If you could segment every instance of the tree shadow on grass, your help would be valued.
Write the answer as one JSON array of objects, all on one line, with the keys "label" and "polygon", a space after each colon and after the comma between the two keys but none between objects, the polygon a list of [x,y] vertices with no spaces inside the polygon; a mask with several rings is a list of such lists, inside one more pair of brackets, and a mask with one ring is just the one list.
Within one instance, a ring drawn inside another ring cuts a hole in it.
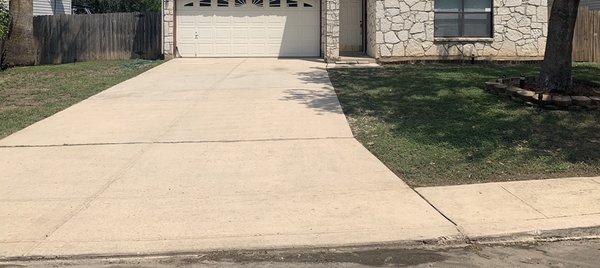
[{"label": "tree shadow on grass", "polygon": [[[531,164],[531,170],[546,169],[553,165],[578,164],[595,166],[595,172],[600,171],[600,111],[556,111],[542,110],[519,103],[504,100],[500,97],[486,93],[483,89],[484,82],[501,76],[536,75],[536,66],[526,65],[503,66],[495,65],[450,65],[416,66],[409,65],[393,67],[366,69],[336,69],[329,72],[346,115],[351,118],[373,118],[385,125],[389,135],[407,140],[409,144],[456,152],[466,164],[494,166],[512,161],[514,166],[527,171],[526,165]],[[369,148],[377,151],[394,150],[389,148]],[[587,68],[576,71],[588,72]],[[453,168],[449,166],[440,168]]]}]

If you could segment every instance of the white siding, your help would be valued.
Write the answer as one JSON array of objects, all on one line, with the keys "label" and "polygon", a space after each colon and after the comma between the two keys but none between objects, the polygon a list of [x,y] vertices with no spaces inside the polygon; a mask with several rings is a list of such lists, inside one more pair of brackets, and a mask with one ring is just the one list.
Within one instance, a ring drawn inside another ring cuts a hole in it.
[{"label": "white siding", "polygon": [[33,3],[33,14],[34,16],[47,15],[54,15],[53,9],[52,7],[53,1],[49,0],[34,0]]},{"label": "white siding", "polygon": [[47,15],[71,14],[71,0],[34,0],[34,12],[34,16]]},{"label": "white siding", "polygon": [[[48,15],[71,14],[72,10],[71,11],[72,0],[33,0],[33,16]],[[9,0],[0,0],[6,4],[7,8],[9,4]]]}]

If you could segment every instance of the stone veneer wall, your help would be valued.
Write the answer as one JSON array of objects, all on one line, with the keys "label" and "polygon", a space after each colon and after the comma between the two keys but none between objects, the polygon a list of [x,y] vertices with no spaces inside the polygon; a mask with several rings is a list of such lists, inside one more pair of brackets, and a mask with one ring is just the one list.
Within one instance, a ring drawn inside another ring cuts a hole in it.
[{"label": "stone veneer wall", "polygon": [[321,43],[323,55],[326,61],[334,61],[339,59],[339,31],[340,33],[339,24],[339,0],[321,0],[321,22],[322,26],[321,33],[322,38]]},{"label": "stone veneer wall", "polygon": [[375,41],[377,49],[374,54],[379,58],[393,57],[450,59],[474,56],[478,58],[512,59],[517,58],[543,57],[546,43],[548,14],[546,0],[494,0],[493,5],[493,38],[486,38],[467,40],[442,40],[434,38],[434,0],[374,0],[375,4],[375,9],[377,20],[375,24],[377,28]]},{"label": "stone veneer wall", "polygon": [[163,32],[162,30],[163,38],[163,52],[166,59],[172,59],[174,56],[174,14],[175,0],[163,0]]}]

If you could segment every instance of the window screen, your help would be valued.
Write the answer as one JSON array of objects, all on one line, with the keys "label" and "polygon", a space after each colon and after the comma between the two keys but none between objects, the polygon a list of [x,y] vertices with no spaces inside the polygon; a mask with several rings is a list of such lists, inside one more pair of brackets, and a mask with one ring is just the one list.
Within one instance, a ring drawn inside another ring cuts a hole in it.
[{"label": "window screen", "polygon": [[435,28],[434,37],[492,37],[492,0],[435,0],[434,6],[435,10],[435,15],[434,22]]}]

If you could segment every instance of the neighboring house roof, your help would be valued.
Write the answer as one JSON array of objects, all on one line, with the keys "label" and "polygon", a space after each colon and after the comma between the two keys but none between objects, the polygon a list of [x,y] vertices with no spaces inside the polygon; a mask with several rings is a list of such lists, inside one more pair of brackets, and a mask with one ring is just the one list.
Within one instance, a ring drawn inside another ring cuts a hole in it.
[{"label": "neighboring house roof", "polygon": [[[33,0],[33,16],[50,15],[67,14],[71,14],[72,0]],[[9,0],[0,0],[5,4],[8,9],[9,4]]]},{"label": "neighboring house roof", "polygon": [[585,6],[589,8],[591,10],[600,10],[600,0],[581,0],[580,4],[581,6]]}]

